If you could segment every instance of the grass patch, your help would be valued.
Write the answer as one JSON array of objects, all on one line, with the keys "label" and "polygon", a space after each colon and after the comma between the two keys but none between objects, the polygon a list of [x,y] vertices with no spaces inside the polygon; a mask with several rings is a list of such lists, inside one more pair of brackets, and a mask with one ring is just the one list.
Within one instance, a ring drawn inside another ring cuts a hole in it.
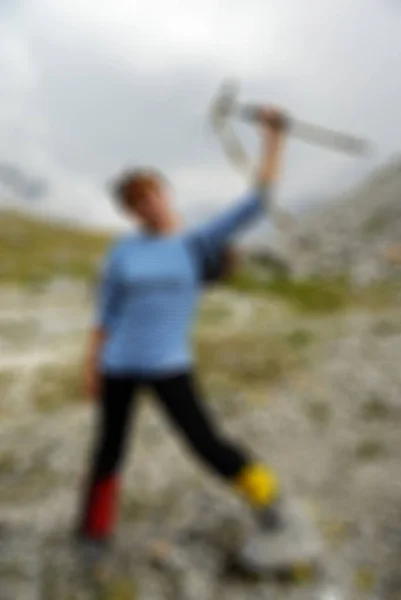
[{"label": "grass patch", "polygon": [[75,363],[63,364],[44,367],[39,370],[31,389],[31,399],[34,406],[39,412],[52,412],[58,410],[67,404],[78,401],[83,399],[84,395],[81,373],[81,366]]},{"label": "grass patch", "polygon": [[217,325],[224,321],[230,314],[228,308],[225,306],[217,305],[213,305],[204,303],[201,308],[201,311],[199,317],[200,321],[206,326]]},{"label": "grass patch", "polygon": [[313,341],[315,337],[313,333],[307,330],[302,329],[298,329],[293,331],[287,336],[286,340],[288,344],[296,348],[302,349],[310,345]]},{"label": "grass patch", "polygon": [[350,304],[364,308],[365,307],[374,310],[399,305],[401,298],[401,277],[398,276],[391,279],[375,283],[366,288],[356,289],[351,296],[350,300]]},{"label": "grass patch", "polygon": [[133,581],[127,578],[119,578],[110,582],[106,585],[104,589],[99,596],[99,600],[134,600],[138,599],[136,587]]},{"label": "grass patch", "polygon": [[23,568],[23,567],[20,563],[14,562],[16,563],[8,563],[4,564],[0,563],[0,580],[4,578],[21,579],[26,579],[26,573]]},{"label": "grass patch", "polygon": [[286,339],[278,336],[270,336],[263,332],[248,331],[242,332],[228,332],[221,335],[198,335],[198,359],[202,375],[207,378],[219,377],[219,381],[224,381],[231,384],[252,386],[275,383],[303,364],[303,356],[299,349]]},{"label": "grass patch", "polygon": [[363,287],[358,287],[351,284],[346,277],[330,278],[322,278],[318,277],[295,281],[285,277],[275,277],[267,282],[261,282],[250,273],[242,270],[237,273],[230,281],[229,285],[233,290],[253,294],[274,297],[287,303],[300,313],[318,314],[326,314],[335,313],[345,309],[354,307],[374,309],[396,304],[399,300],[401,293],[401,278],[396,278],[376,283]]},{"label": "grass patch", "polygon": [[373,461],[381,457],[385,452],[385,448],[383,443],[378,440],[370,439],[366,439],[359,442],[355,450],[356,457],[364,461]]},{"label": "grass patch", "polygon": [[0,477],[5,475],[9,475],[13,473],[15,469],[16,465],[16,461],[15,456],[10,453],[6,452],[0,454]]},{"label": "grass patch", "polygon": [[13,477],[7,481],[7,485],[0,486],[0,503],[13,504],[22,506],[31,501],[35,501],[44,497],[49,492],[54,489],[54,486],[57,481],[57,477],[55,473],[43,465],[39,464],[33,466],[27,471],[17,477]]},{"label": "grass patch", "polygon": [[0,274],[2,281],[6,283],[20,283],[35,287],[47,282],[55,276],[85,280],[91,280],[95,277],[99,260],[113,238],[109,235],[84,230],[71,226],[37,220],[11,211],[1,211],[0,228],[0,252],[2,259]]},{"label": "grass patch", "polygon": [[359,590],[366,592],[373,590],[377,583],[377,576],[373,569],[369,567],[366,567],[357,569],[354,575],[355,584]]},{"label": "grass patch", "polygon": [[342,309],[346,306],[350,292],[349,287],[345,280],[334,280],[312,279],[297,281],[288,278],[278,277],[273,278],[268,282],[260,282],[249,274],[242,272],[232,279],[230,284],[235,290],[274,296],[290,304],[296,309],[302,312],[311,313],[328,313],[337,311]]},{"label": "grass patch", "polygon": [[305,410],[307,415],[310,420],[321,426],[325,426],[329,423],[331,416],[331,410],[330,406],[326,403],[322,401],[309,401],[306,405]]},{"label": "grass patch", "polygon": [[313,279],[302,281],[293,281],[286,279],[276,279],[268,285],[268,292],[292,303],[300,311],[313,313],[320,312],[328,313],[337,311],[342,309],[346,306],[349,294],[349,289],[345,281],[337,280],[328,281]]},{"label": "grass patch", "polygon": [[382,214],[377,214],[372,216],[365,224],[363,228],[363,233],[367,236],[373,236],[380,233],[388,228],[391,223],[392,219],[392,215],[385,213]]},{"label": "grass patch", "polygon": [[16,345],[30,341],[35,339],[35,337],[38,333],[38,324],[33,320],[27,320],[22,322],[4,321],[0,321],[0,340],[4,343]]},{"label": "grass patch", "polygon": [[129,521],[136,521],[142,518],[146,515],[149,510],[147,504],[146,504],[135,498],[128,498],[130,497],[124,499],[122,510],[122,516],[124,520]]},{"label": "grass patch", "polygon": [[0,408],[1,406],[1,398],[4,398],[9,391],[15,380],[15,375],[7,371],[2,371],[4,372],[0,372]]},{"label": "grass patch", "polygon": [[391,415],[391,411],[388,405],[380,397],[374,396],[369,400],[365,402],[361,409],[361,413],[363,418],[368,421],[385,420]]}]

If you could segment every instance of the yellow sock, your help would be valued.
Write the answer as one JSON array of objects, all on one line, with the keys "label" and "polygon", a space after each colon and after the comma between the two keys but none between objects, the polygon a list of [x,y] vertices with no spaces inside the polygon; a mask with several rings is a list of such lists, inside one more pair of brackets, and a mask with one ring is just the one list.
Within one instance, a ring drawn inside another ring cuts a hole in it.
[{"label": "yellow sock", "polygon": [[244,468],[234,481],[234,487],[245,496],[248,501],[254,506],[258,508],[269,505],[277,499],[279,494],[279,486],[277,477],[273,471],[261,464],[253,464]]}]

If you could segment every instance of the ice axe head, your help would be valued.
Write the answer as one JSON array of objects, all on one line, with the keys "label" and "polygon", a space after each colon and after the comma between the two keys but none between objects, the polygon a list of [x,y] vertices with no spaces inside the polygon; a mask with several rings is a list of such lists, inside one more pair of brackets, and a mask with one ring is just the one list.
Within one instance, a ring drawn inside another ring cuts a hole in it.
[{"label": "ice axe head", "polygon": [[216,126],[220,125],[221,126],[225,121],[234,111],[236,105],[236,101],[238,93],[238,83],[231,81],[226,81],[221,87],[211,107],[211,117],[212,121]]}]

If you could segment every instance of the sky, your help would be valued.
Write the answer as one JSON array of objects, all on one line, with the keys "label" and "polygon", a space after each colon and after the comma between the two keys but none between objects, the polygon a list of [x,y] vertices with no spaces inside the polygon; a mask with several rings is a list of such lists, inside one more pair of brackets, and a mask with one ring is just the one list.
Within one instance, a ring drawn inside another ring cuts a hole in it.
[{"label": "sky", "polygon": [[[315,200],[324,201],[344,191],[397,154],[401,145],[401,77],[399,65],[401,50],[401,4],[396,0],[247,0],[114,0],[67,0],[0,0],[0,163],[18,166],[26,175],[49,183],[48,193],[27,203],[38,213],[103,227],[119,227],[122,223],[107,189],[115,176],[130,166],[151,165],[163,170],[174,184],[176,206],[189,222],[223,207],[244,191],[248,182],[228,164],[208,123],[208,106],[220,83],[229,77],[240,80],[243,100],[279,104],[296,117],[374,139],[376,153],[366,160],[352,158],[288,139],[282,181],[275,192],[279,206],[292,208]],[[252,128],[242,125],[238,129],[253,157],[258,153],[258,136]],[[3,199],[18,204],[19,200],[3,187]]]}]

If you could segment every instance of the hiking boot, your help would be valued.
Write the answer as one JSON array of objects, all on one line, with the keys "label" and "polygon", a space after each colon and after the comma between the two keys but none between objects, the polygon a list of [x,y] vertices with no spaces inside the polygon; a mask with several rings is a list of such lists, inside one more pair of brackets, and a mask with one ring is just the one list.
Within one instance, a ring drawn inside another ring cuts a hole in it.
[{"label": "hiking boot", "polygon": [[285,518],[282,499],[280,497],[277,501],[270,505],[261,509],[255,510],[255,519],[257,524],[262,531],[273,533],[273,532],[277,532],[285,526],[286,519]]},{"label": "hiking boot", "polygon": [[238,553],[237,560],[240,567],[251,573],[258,574],[283,570],[290,570],[300,568],[315,562],[321,551],[319,538],[313,525],[307,518],[304,511],[300,507],[280,499],[273,505],[257,511],[254,526],[242,545]]}]

